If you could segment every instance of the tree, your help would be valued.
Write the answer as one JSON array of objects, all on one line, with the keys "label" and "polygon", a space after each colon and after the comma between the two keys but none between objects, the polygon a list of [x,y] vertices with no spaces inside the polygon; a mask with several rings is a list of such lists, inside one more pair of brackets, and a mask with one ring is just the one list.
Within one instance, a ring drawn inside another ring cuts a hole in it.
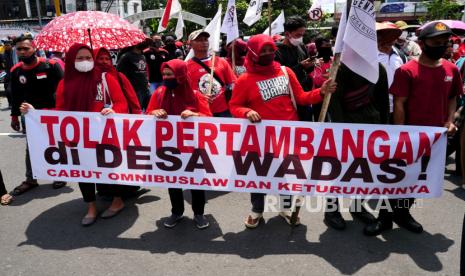
[{"label": "tree", "polygon": [[[252,35],[262,33],[268,26],[268,13],[267,4],[264,4],[264,8],[262,14],[262,18],[256,23],[250,27],[245,24],[242,21],[245,16],[250,0],[236,0],[237,13],[240,24],[239,28],[243,35]],[[194,1],[190,0],[179,0],[184,10],[208,18],[212,18],[218,10],[218,4],[223,4],[223,12],[226,11],[228,0],[220,0],[214,1],[206,0],[198,0]],[[307,12],[310,6],[309,0],[273,0],[272,3],[273,10],[272,15],[272,21],[280,14],[282,8],[287,16],[298,15],[307,18]],[[143,4],[144,10],[157,9],[158,7],[158,3],[160,3],[164,6],[166,4],[166,0],[143,0]],[[191,22],[185,22],[187,34],[200,27]],[[157,30],[159,20],[152,20],[147,24],[152,28],[152,32]],[[174,31],[176,24],[176,20],[171,20],[168,26],[168,30]],[[216,3],[210,4],[215,1]]]},{"label": "tree", "polygon": [[462,14],[461,12],[462,8],[460,4],[453,0],[433,0],[424,3],[428,11],[426,15],[419,20],[423,22],[444,19],[460,19]]}]

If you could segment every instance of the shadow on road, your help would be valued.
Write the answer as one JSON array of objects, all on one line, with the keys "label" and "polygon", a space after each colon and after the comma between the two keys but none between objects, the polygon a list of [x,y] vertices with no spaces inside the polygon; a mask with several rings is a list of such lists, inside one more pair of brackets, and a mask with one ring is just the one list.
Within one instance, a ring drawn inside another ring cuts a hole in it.
[{"label": "shadow on road", "polygon": [[[254,230],[245,229],[237,233],[223,233],[220,226],[213,216],[208,215],[212,227],[205,230],[196,230],[193,220],[186,218],[173,229],[165,229],[162,224],[163,219],[156,221],[154,230],[144,233],[138,238],[125,238],[119,236],[133,226],[139,214],[137,205],[160,199],[154,196],[144,196],[134,201],[128,202],[127,207],[121,214],[110,220],[98,220],[94,226],[86,228],[80,227],[80,220],[84,212],[84,206],[81,199],[72,200],[54,207],[42,213],[31,222],[26,231],[27,240],[18,246],[32,245],[48,250],[70,250],[91,247],[145,251],[157,254],[172,252],[183,255],[187,253],[220,254],[236,255],[246,259],[255,259],[270,255],[281,255],[285,258],[295,254],[319,256],[343,274],[354,274],[368,264],[380,262],[388,258],[391,253],[402,254],[411,258],[422,271],[438,272],[444,267],[436,254],[446,252],[453,245],[454,241],[441,234],[433,234],[426,232],[419,234],[414,234],[398,228],[387,232],[381,237],[368,238],[362,235],[363,225],[348,220],[348,229],[344,232],[328,229],[321,234],[318,242],[311,242],[307,240],[307,226],[301,225],[293,230],[279,217],[273,217]],[[242,223],[238,217],[237,223]]]},{"label": "shadow on road", "polygon": [[15,197],[14,201],[11,204],[11,206],[20,206],[28,203],[31,201],[38,199],[42,199],[54,197],[64,194],[70,193],[75,190],[68,185],[59,189],[53,189],[51,184],[39,184],[39,186],[31,190],[30,190],[23,194]]}]

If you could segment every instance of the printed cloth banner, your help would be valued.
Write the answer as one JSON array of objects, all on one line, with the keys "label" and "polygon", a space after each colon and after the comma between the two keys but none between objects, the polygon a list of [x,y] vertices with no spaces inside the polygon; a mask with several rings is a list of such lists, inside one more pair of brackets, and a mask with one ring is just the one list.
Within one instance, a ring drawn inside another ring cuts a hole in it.
[{"label": "printed cloth banner", "polygon": [[170,116],[165,120],[157,120],[153,116],[117,114],[104,117],[98,113],[65,112],[32,110],[26,115],[27,135],[34,175],[36,179],[176,188],[242,192],[256,192],[274,194],[315,195],[352,197],[429,198],[441,196],[444,175],[446,140],[445,128],[405,126],[294,122],[288,121],[264,121],[254,125],[243,119],[211,118],[196,117],[183,120],[177,116]]}]

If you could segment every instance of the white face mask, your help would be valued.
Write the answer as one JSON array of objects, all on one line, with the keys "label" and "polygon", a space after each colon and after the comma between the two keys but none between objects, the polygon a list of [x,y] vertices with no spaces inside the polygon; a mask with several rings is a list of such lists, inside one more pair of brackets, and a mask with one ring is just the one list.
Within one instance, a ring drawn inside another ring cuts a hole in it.
[{"label": "white face mask", "polygon": [[75,62],[75,69],[80,72],[90,72],[94,67],[94,62],[92,61],[82,61],[78,62]]},{"label": "white face mask", "polygon": [[294,46],[298,46],[303,43],[303,37],[297,38],[291,38],[293,37],[289,38],[289,42]]},{"label": "white face mask", "polygon": [[456,52],[457,52],[457,51],[459,48],[459,44],[453,44],[453,51]]}]

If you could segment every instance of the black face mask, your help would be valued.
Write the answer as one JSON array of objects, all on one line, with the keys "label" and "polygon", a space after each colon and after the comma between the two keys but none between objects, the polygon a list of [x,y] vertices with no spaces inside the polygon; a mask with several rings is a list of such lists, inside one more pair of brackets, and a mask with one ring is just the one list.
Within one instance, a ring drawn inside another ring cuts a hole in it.
[{"label": "black face mask", "polygon": [[153,42],[153,46],[156,48],[161,48],[162,46],[162,42],[158,40]]},{"label": "black face mask", "polygon": [[270,54],[259,56],[258,64],[262,66],[268,66],[272,64],[274,60],[275,56],[274,52],[273,54]]},{"label": "black face mask", "polygon": [[327,62],[332,58],[330,57],[334,55],[333,54],[332,49],[329,47],[319,48],[319,56],[322,57],[325,62]]},{"label": "black face mask", "polygon": [[163,85],[169,89],[175,89],[178,85],[178,83],[176,79],[174,78],[172,79],[164,79],[163,81]]},{"label": "black face mask", "polygon": [[443,57],[446,51],[448,46],[447,45],[434,47],[428,46],[425,42],[424,46],[423,51],[427,57],[433,60],[438,60]]},{"label": "black face mask", "polygon": [[35,54],[32,55],[28,57],[21,56],[17,58],[19,59],[17,60],[21,61],[26,64],[30,64],[35,63],[33,62],[37,59],[36,58]]}]

